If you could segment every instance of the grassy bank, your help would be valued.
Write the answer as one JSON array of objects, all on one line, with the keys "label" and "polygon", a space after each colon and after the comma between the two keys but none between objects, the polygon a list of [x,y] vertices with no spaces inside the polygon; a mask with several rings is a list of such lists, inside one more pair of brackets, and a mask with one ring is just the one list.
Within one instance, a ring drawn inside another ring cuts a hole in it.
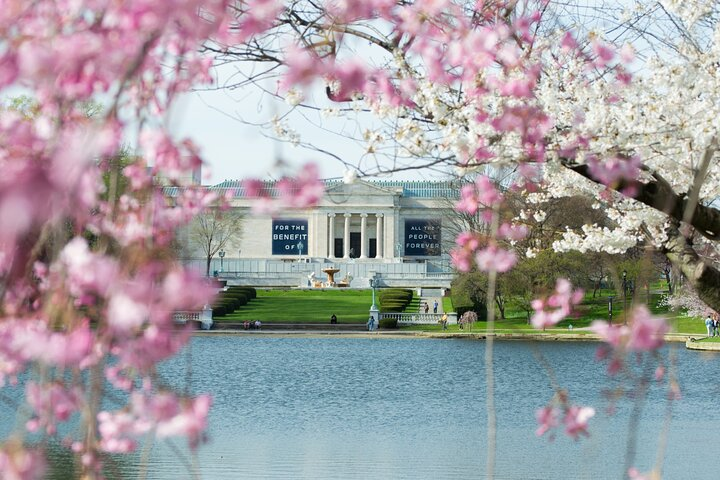
[{"label": "grassy bank", "polygon": [[372,294],[370,290],[277,290],[257,289],[257,297],[233,313],[214,320],[218,322],[235,322],[247,320],[258,320],[262,322],[301,323],[329,323],[331,315],[336,314],[339,323],[363,323],[367,321],[369,308],[372,302]]},{"label": "grassy bank", "polygon": [[[329,323],[331,314],[336,314],[339,323],[363,323],[367,321],[369,308],[372,302],[372,291],[368,290],[301,290],[291,289],[281,290],[257,289],[257,298],[242,307],[232,314],[216,319],[217,322],[241,322],[245,320],[259,320],[266,323]],[[546,330],[546,332],[583,334],[583,328],[588,327],[593,320],[598,319],[608,320],[609,297],[613,295],[613,323],[623,323],[625,319],[624,308],[627,304],[613,290],[602,290],[594,298],[591,293],[587,293],[583,302],[572,316],[560,322],[556,328]],[[647,305],[654,314],[668,317],[673,332],[702,335],[706,332],[704,322],[700,319],[677,315],[658,305],[662,295],[658,293],[651,293]],[[528,313],[518,303],[508,302],[505,319],[497,319],[495,328],[498,333],[538,333],[527,323]],[[419,325],[402,328],[411,330],[430,331],[441,330],[439,325]],[[419,308],[419,299],[415,296],[405,311],[416,312]],[[451,299],[447,297],[442,299],[444,311],[454,311]],[[485,331],[487,325],[483,322],[478,322],[473,327],[473,331],[480,333]],[[449,326],[449,331],[459,331],[458,326]],[[629,299],[627,303],[628,311],[633,305]],[[645,304],[647,298],[640,299]]]}]

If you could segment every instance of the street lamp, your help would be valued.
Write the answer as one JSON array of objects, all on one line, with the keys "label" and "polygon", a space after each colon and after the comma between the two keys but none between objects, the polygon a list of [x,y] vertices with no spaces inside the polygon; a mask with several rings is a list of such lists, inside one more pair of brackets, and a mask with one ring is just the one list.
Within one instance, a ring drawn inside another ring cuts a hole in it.
[{"label": "street lamp", "polygon": [[623,299],[624,306],[623,315],[623,320],[624,324],[627,324],[627,271],[623,269],[622,276]]},{"label": "street lamp", "polygon": [[221,249],[218,253],[221,263],[220,270],[221,274],[223,271],[223,260],[225,256],[226,252],[225,251]]},{"label": "street lamp", "polygon": [[608,307],[609,323],[612,324],[612,319],[613,311],[612,313],[613,303],[613,296],[609,296],[608,299]]},{"label": "street lamp", "polygon": [[375,289],[377,285],[376,277],[372,277],[369,279],[369,283],[372,290],[372,303],[371,310],[377,310],[377,307],[375,303]]}]

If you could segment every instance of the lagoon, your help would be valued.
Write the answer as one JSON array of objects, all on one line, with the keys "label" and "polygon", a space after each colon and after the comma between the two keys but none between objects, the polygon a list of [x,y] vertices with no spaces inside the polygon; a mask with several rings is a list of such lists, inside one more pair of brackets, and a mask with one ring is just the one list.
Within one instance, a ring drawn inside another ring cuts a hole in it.
[{"label": "lagoon", "polygon": [[[452,479],[485,478],[486,426],[484,360],[485,342],[474,340],[266,337],[226,335],[195,337],[181,355],[162,365],[161,374],[167,382],[183,389],[185,385],[194,393],[209,392],[214,398],[207,443],[200,449],[197,469],[204,479],[266,478],[271,479]],[[633,402],[627,398],[611,403],[606,394],[619,384],[605,375],[605,365],[594,361],[596,343],[495,341],[496,403],[498,421],[496,479],[574,479],[621,478]],[[719,479],[720,473],[720,354],[688,351],[680,344],[664,348],[662,355],[675,354],[683,398],[672,403],[672,417],[664,463],[664,478]],[[590,422],[591,437],[574,441],[560,432],[553,441],[535,436],[534,411],[546,404],[553,394],[546,372],[537,361],[538,353],[546,358],[575,403],[594,405],[598,412]],[[668,406],[665,385],[653,384],[642,409],[635,464],[642,472],[650,469],[655,461],[659,437]],[[146,476],[157,480],[191,478],[191,466],[179,440],[154,446]],[[123,477],[134,478],[140,473],[136,465],[122,462]]]}]

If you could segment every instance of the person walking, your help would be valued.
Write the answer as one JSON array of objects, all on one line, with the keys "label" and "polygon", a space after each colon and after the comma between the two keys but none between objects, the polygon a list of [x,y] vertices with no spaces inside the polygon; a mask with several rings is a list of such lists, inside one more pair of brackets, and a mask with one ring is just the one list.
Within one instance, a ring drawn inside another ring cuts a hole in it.
[{"label": "person walking", "polygon": [[435,300],[433,304],[433,313],[437,314],[438,306],[439,305],[437,300]]},{"label": "person walking", "polygon": [[712,315],[713,325],[713,336],[719,336],[720,338],[720,318],[717,313],[714,312]]},{"label": "person walking", "polygon": [[445,313],[444,312],[441,318],[442,328],[442,330],[447,330],[448,318],[447,314]]},{"label": "person walking", "polygon": [[710,313],[708,313],[705,319],[705,324],[707,331],[707,337],[711,337],[713,333],[713,320]]}]

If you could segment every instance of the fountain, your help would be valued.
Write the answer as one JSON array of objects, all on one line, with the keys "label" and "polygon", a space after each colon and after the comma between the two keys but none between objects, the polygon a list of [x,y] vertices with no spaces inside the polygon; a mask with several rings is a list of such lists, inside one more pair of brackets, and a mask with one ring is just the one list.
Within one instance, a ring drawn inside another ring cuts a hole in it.
[{"label": "fountain", "polygon": [[326,273],[328,276],[328,280],[327,285],[330,286],[335,286],[335,282],[334,277],[335,274],[340,271],[340,269],[333,267],[330,267],[322,269],[322,272]]}]

